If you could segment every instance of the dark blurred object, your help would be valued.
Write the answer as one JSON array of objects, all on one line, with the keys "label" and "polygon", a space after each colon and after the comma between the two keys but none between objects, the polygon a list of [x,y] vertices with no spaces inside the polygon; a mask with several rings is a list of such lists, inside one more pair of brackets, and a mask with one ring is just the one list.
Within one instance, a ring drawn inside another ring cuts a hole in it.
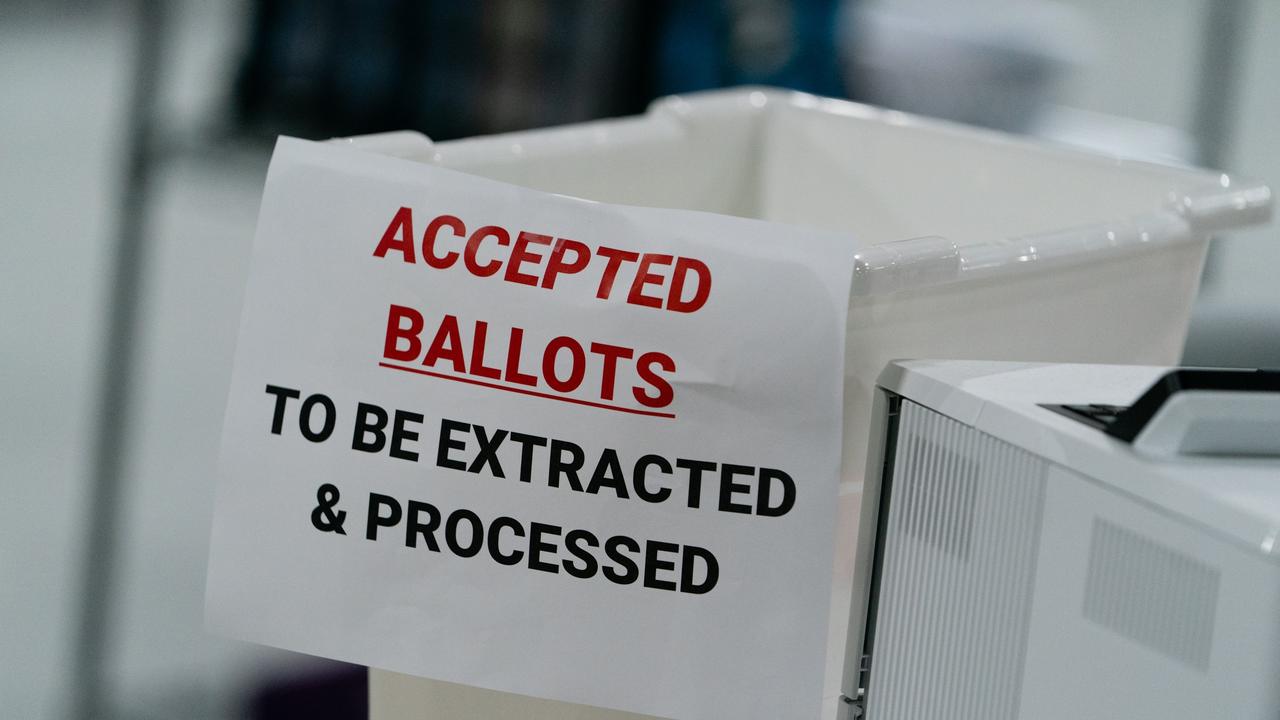
[{"label": "dark blurred object", "polygon": [[311,136],[346,135],[406,128],[421,130],[439,139],[632,112],[643,81],[635,62],[650,34],[642,16],[643,2],[630,0],[432,2],[405,0],[257,0],[249,48],[239,76],[236,95],[237,115],[243,127],[269,134],[284,132]]},{"label": "dark blurred object", "polygon": [[345,664],[325,662],[325,669],[285,678],[274,680],[253,695],[247,713],[248,720],[366,720],[368,716],[368,673],[365,667]]},{"label": "dark blurred object", "polygon": [[657,60],[657,91],[659,95],[752,84],[790,88],[830,96],[844,95],[838,44],[838,16],[841,4],[838,0],[675,0],[663,4]]},{"label": "dark blurred object", "polygon": [[415,128],[438,140],[639,113],[655,96],[748,83],[766,84],[837,95],[842,91],[836,42],[838,0],[488,0],[467,3],[400,0],[256,0],[246,55],[235,88],[235,115],[241,132],[270,135],[281,133],[319,137]]}]

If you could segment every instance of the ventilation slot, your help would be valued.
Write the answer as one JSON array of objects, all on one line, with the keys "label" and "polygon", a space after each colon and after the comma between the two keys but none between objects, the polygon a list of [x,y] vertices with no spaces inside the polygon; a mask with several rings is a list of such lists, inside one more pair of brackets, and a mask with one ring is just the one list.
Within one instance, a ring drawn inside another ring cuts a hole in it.
[{"label": "ventilation slot", "polygon": [[1092,534],[1083,614],[1089,620],[1202,672],[1208,669],[1221,572],[1214,568],[1147,538],[1103,520],[1095,519]]},{"label": "ventilation slot", "polygon": [[866,701],[867,716],[883,720],[946,718],[950,720],[1012,720],[1018,707],[1045,488],[1045,464],[1039,458],[906,400],[901,409],[886,511],[883,555],[880,568]]},{"label": "ventilation slot", "polygon": [[[913,436],[908,441],[907,451],[913,456],[934,458],[939,467],[946,468],[945,472],[923,474],[916,478],[915,492],[904,497],[903,523],[899,526],[903,531],[948,553],[961,560],[967,560],[970,552],[977,485],[977,463],[922,436]],[[944,512],[931,512],[926,508],[945,509]]]}]

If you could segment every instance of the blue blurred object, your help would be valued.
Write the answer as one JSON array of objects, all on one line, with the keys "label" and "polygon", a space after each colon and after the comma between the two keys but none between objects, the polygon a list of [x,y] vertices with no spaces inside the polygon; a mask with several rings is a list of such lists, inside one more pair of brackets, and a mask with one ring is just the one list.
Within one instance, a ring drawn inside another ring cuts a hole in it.
[{"label": "blue blurred object", "polygon": [[836,0],[679,0],[667,3],[661,28],[656,61],[656,95],[660,95],[750,84],[783,87],[836,97],[844,94],[837,33],[837,18],[841,3]]},{"label": "blue blurred object", "polygon": [[837,25],[840,0],[487,0],[465,3],[424,0],[256,0],[248,48],[236,84],[235,105],[238,130],[270,136],[280,133],[314,136],[348,135],[409,128],[443,139],[575,122],[641,112],[653,98],[668,94],[746,84],[770,85],[843,96]]}]

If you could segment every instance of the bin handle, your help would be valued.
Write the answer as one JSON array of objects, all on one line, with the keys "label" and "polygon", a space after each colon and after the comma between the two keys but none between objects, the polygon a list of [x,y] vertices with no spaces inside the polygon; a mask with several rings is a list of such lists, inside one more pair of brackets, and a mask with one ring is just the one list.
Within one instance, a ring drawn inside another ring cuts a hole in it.
[{"label": "bin handle", "polygon": [[1267,221],[1272,211],[1272,193],[1267,186],[1251,182],[1235,188],[1225,174],[1216,188],[1171,197],[1165,207],[1121,221],[1094,224],[1066,230],[1020,236],[992,242],[958,245],[942,237],[932,236],[882,243],[866,248],[855,254],[853,296],[880,295],[961,281],[988,278],[1098,260],[1102,256],[1138,252],[1152,247],[1187,243],[1224,230]]}]

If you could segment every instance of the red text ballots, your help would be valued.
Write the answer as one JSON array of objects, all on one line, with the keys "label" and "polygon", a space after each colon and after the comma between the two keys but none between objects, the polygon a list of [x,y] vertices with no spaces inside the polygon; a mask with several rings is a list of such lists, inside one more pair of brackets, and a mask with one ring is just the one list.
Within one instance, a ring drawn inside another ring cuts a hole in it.
[{"label": "red text ballots", "polygon": [[[541,342],[529,341],[523,328],[495,326],[480,320],[462,323],[454,314],[433,317],[428,328],[428,317],[414,308],[393,304],[389,306],[383,355],[383,366],[515,392],[625,412],[674,417],[654,410],[671,406],[675,393],[667,376],[676,370],[675,362],[668,354],[601,342],[585,341],[562,335]],[[640,408],[624,405],[635,402]]]}]

